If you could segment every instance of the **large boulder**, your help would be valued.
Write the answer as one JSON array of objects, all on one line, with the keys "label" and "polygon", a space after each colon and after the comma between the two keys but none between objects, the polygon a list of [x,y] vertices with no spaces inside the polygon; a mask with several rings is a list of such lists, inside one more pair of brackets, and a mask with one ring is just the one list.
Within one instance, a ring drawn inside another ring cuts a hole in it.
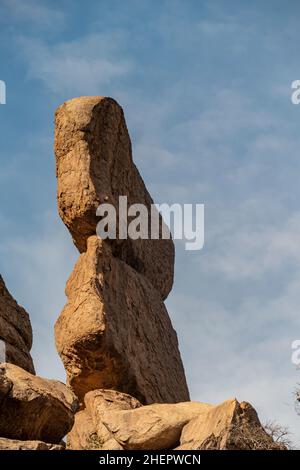
[{"label": "large boulder", "polygon": [[31,373],[34,373],[34,368],[32,359],[30,355],[30,351],[32,344],[32,331],[29,316],[25,309],[18,304],[11,295],[8,290],[1,275],[0,276],[0,339],[4,344],[4,350],[0,352],[5,356],[5,361],[19,366]]},{"label": "large boulder", "polygon": [[39,440],[49,443],[58,444],[73,426],[74,416],[78,406],[78,401],[74,394],[61,382],[46,379],[33,375],[13,364],[1,364],[0,369],[0,436],[6,438],[20,440]]},{"label": "large boulder", "polygon": [[205,417],[212,406],[206,403],[194,402],[185,402],[173,404],[154,404],[131,410],[110,410],[102,414],[102,422],[117,442],[126,450],[161,450],[172,449],[178,445],[183,427],[194,418],[201,416]]},{"label": "large boulder", "polygon": [[181,435],[180,446],[176,450],[280,450],[284,448],[282,444],[274,442],[272,438],[266,433],[261,424],[255,410],[249,403],[245,402],[240,403],[235,399],[230,399],[218,405],[213,407],[205,414],[201,414],[192,420],[184,427]]},{"label": "large boulder", "polygon": [[88,239],[87,251],[81,255],[67,284],[66,291],[68,301],[55,325],[56,345],[67,372],[68,382],[82,403],[85,394],[91,390],[101,388],[113,389],[133,395],[144,404],[170,402],[189,401],[189,394],[178,346],[177,336],[173,328],[164,304],[149,280],[126,263],[113,255],[111,246],[94,236]]},{"label": "large boulder", "polygon": [[199,402],[190,402],[171,404],[155,404],[143,406],[132,397],[110,390],[97,390],[87,394],[85,398],[85,409],[77,413],[74,427],[68,437],[68,447],[72,449],[122,450],[217,450],[281,450],[285,447],[272,439],[263,428],[253,407],[248,403],[244,402],[240,403],[235,399],[230,399],[217,406]]},{"label": "large boulder", "polygon": [[[119,196],[127,196],[129,205],[140,203],[144,204],[148,210],[153,202],[132,159],[131,143],[122,108],[111,98],[97,96],[76,98],[66,102],[56,110],[55,123],[55,150],[58,186],[58,200],[59,214],[72,235],[75,244],[81,253],[87,250],[87,239],[96,233],[96,226],[99,221],[95,211],[101,203],[109,202],[118,210]],[[126,239],[111,242],[113,254],[145,276],[157,290],[157,294],[164,300],[172,288],[174,265],[174,246],[171,239],[163,239],[136,240]]]},{"label": "large boulder", "polygon": [[123,448],[114,437],[102,422],[102,417],[104,413],[115,411],[136,409],[142,406],[140,402],[129,395],[112,390],[106,390],[102,389],[92,391],[86,394],[84,400],[85,409],[78,412],[75,416],[75,423],[67,438],[67,444],[69,449],[76,450],[123,450]]}]

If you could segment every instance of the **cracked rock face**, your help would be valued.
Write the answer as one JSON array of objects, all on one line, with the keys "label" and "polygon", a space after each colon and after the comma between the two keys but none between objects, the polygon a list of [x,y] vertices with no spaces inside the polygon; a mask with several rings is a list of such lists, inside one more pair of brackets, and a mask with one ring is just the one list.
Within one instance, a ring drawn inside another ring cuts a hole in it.
[{"label": "cracked rock face", "polygon": [[189,394],[178,346],[177,336],[173,328],[163,301],[171,290],[173,281],[174,259],[174,245],[172,240],[131,239],[101,240],[96,235],[96,226],[99,220],[95,213],[100,203],[109,202],[118,210],[119,196],[127,196],[129,205],[142,202],[150,211],[152,200],[132,159],[131,144],[122,109],[113,99],[100,97],[82,97],[65,102],[56,112],[55,150],[58,186],[58,204],[60,216],[70,232],[81,255],[67,284],[66,291],[68,301],[55,326],[56,345],[67,372],[68,382],[83,404],[84,394],[94,389],[109,388],[133,395],[144,404],[154,403],[188,401]]},{"label": "cracked rock face", "polygon": [[25,309],[18,304],[11,295],[8,290],[1,275],[0,276],[0,338],[5,344],[5,361],[17,365],[21,367],[29,372],[34,374],[34,368],[32,359],[30,354],[30,350],[32,345],[32,331],[29,316]]},{"label": "cracked rock face", "polygon": [[[75,244],[81,253],[86,251],[88,237],[96,233],[96,226],[99,220],[95,212],[100,203],[107,202],[118,208],[119,196],[127,196],[129,205],[136,203],[142,203],[149,209],[153,201],[132,159],[131,143],[122,109],[113,99],[104,97],[80,97],[66,102],[57,110],[55,118],[55,150],[58,187],[57,191],[59,214],[72,235]],[[127,240],[112,241],[112,249],[114,254],[147,278],[157,290],[158,295],[164,300],[172,288],[174,267],[174,245],[172,240]]]},{"label": "cracked rock face", "polygon": [[0,437],[23,441],[34,441],[38,440],[54,444],[59,444],[62,438],[69,432],[73,425],[74,419],[74,415],[78,406],[78,401],[74,394],[62,383],[54,380],[45,379],[31,374],[15,365],[11,364],[1,364],[0,369]]}]

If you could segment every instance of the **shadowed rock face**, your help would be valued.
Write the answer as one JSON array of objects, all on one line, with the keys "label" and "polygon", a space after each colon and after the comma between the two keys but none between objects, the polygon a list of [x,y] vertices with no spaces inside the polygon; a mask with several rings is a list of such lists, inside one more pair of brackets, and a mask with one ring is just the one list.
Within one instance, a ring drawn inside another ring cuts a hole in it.
[{"label": "shadowed rock face", "polygon": [[131,394],[145,404],[156,402],[176,402],[190,400],[176,335],[163,302],[172,287],[174,264],[174,246],[172,240],[101,240],[95,235],[97,222],[96,210],[100,203],[111,202],[117,209],[119,196],[128,196],[128,204],[143,203],[150,210],[152,200],[132,160],[131,145],[122,109],[113,99],[98,97],[82,97],[64,103],[56,112],[55,149],[58,185],[58,203],[60,216],[71,233],[75,244],[82,253],[67,284],[66,292],[68,301],[55,326],[56,345],[67,372],[68,382],[82,402],[85,394],[91,390],[102,388],[109,388]]},{"label": "shadowed rock face", "polygon": [[74,415],[78,406],[78,401],[74,394],[61,382],[46,379],[33,375],[13,364],[2,364],[0,367],[0,436],[9,439],[26,440],[39,440],[51,443],[58,444],[65,435],[71,430],[74,420]]},{"label": "shadowed rock face", "polygon": [[[87,239],[96,233],[96,226],[100,219],[96,215],[96,210],[100,203],[107,202],[118,208],[119,196],[128,196],[128,205],[141,202],[149,209],[153,202],[132,159],[131,143],[122,109],[112,98],[96,97],[82,97],[68,101],[57,109],[55,121],[55,150],[58,186],[58,202],[59,214],[72,235],[75,244],[81,253],[86,251]],[[172,240],[120,240],[112,242],[112,250],[115,255],[149,279],[162,299],[166,298],[172,287],[174,266],[174,245]]]},{"label": "shadowed rock face", "polygon": [[7,289],[3,279],[0,274],[0,340],[4,341],[6,353],[5,361],[21,367],[29,372],[34,374],[34,368],[32,359],[30,355],[30,351],[32,344],[32,331],[29,316],[25,309],[17,304]]}]

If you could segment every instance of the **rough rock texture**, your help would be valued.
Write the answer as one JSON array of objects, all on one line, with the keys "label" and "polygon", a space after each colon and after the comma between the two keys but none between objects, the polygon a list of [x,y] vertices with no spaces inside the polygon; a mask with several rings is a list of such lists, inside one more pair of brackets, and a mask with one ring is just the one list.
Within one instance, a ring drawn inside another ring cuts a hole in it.
[{"label": "rough rock texture", "polygon": [[78,404],[78,400],[74,395],[65,385],[60,382],[41,378],[31,374],[15,365],[9,364],[1,364],[0,369],[0,436],[7,438],[21,440],[40,440],[49,443],[59,443],[72,427],[74,421],[74,417]]},{"label": "rough rock texture", "polygon": [[225,401],[221,404],[210,409],[207,414],[200,415],[189,422],[183,429],[178,450],[264,450],[280,450],[284,448],[281,444],[275,443],[262,427],[256,412],[250,404],[245,402],[240,403],[235,399]]},{"label": "rough rock texture", "polygon": [[140,274],[130,266],[112,255],[111,246],[94,236],[88,239],[87,252],[81,255],[67,284],[66,291],[68,302],[55,325],[56,345],[67,372],[68,382],[81,401],[88,391],[100,388],[109,388],[132,394],[144,404],[158,402],[177,402],[190,400],[179,351],[177,337],[172,327],[167,311],[156,290],[146,277]]},{"label": "rough rock texture", "polygon": [[0,451],[7,450],[61,450],[65,449],[64,445],[59,445],[46,443],[41,441],[32,440],[24,441],[9,439],[4,438],[0,438]]},{"label": "rough rock texture", "polygon": [[250,404],[231,399],[217,406],[198,402],[190,402],[171,404],[155,404],[143,406],[136,400],[128,395],[109,390],[95,390],[85,395],[85,409],[76,414],[74,427],[68,436],[68,448],[75,450],[166,450],[170,449],[183,450],[225,450],[230,449],[237,450],[284,449],[282,445],[274,442],[261,426],[256,412]]},{"label": "rough rock texture", "polygon": [[196,402],[184,402],[173,404],[154,404],[142,407],[138,409],[120,411],[120,410],[104,412],[102,416],[102,422],[111,434],[122,447],[126,450],[156,450],[171,449],[175,447],[179,444],[182,429],[189,421],[196,417],[202,416],[206,416],[208,410],[212,409],[212,405]]},{"label": "rough rock texture", "polygon": [[76,413],[75,418],[74,424],[72,429],[69,433],[67,437],[67,448],[73,450],[91,450],[100,448],[97,433],[93,421],[91,417],[86,410],[82,410]]},{"label": "rough rock texture", "polygon": [[89,392],[85,395],[84,402],[86,408],[75,415],[75,422],[71,431],[68,435],[67,444],[69,449],[78,450],[90,450],[94,449],[103,450],[123,450],[123,448],[115,439],[102,422],[102,417],[104,413],[109,413],[115,411],[136,409],[142,406],[140,402],[129,395],[112,390],[106,390],[102,389]]},{"label": "rough rock texture", "polygon": [[[56,111],[55,128],[55,149],[58,184],[58,203],[60,216],[70,231],[75,244],[80,252],[85,252],[88,238],[96,233],[96,226],[100,219],[96,215],[96,210],[100,203],[110,202],[118,209],[119,195],[128,196],[128,204],[143,203],[148,209],[153,202],[132,159],[131,143],[122,109],[113,99],[98,96],[76,98],[66,102]],[[113,241],[112,246],[114,254],[147,278],[157,290],[162,299],[166,298],[172,287],[174,264],[174,246],[172,240],[128,240]]]},{"label": "rough rock texture", "polygon": [[30,352],[32,344],[32,330],[28,314],[22,307],[18,305],[9,292],[6,287],[3,279],[0,274],[0,340],[5,341],[6,356],[5,361],[19,366],[31,373],[34,373],[34,368]]}]

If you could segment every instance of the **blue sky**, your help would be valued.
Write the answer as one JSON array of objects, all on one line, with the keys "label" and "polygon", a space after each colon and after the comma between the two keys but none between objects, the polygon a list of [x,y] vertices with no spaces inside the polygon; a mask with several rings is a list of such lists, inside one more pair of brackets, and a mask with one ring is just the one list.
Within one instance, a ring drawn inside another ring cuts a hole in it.
[{"label": "blue sky", "polygon": [[53,325],[65,302],[64,285],[78,256],[69,235],[57,216],[55,171],[53,152],[53,115],[56,107],[70,97],[90,94],[112,96],[123,106],[133,143],[134,158],[148,187],[156,202],[205,203],[205,248],[199,252],[186,252],[181,242],[176,243],[176,276],[173,290],[167,301],[170,314],[177,330],[192,399],[217,403],[233,396],[253,403],[263,420],[274,419],[291,428],[296,444],[300,445],[300,419],[294,411],[293,391],[299,379],[299,372],[291,362],[291,341],[299,339],[300,273],[300,188],[299,130],[300,107],[291,103],[291,82],[300,78],[298,18],[300,5],[298,1],[156,1],[72,1],[0,0],[0,78],[7,84],[7,104],[0,107],[1,142],[0,205],[1,240],[0,249],[1,272],[10,290],[30,313],[34,332],[33,354],[38,374],[64,380],[64,371],[54,349]]}]

